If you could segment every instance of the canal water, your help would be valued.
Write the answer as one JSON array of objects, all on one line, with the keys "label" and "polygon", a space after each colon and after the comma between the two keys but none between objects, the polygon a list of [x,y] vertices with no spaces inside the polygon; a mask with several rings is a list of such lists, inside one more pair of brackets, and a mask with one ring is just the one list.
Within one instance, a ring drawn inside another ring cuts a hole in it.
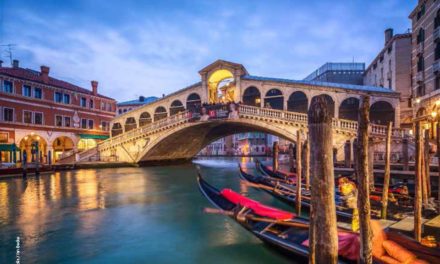
[{"label": "canal water", "polygon": [[175,166],[81,170],[66,172],[59,172],[37,178],[29,177],[26,181],[20,178],[0,180],[0,263],[15,263],[17,256],[17,246],[21,263],[294,263],[292,259],[265,245],[230,219],[220,215],[209,215],[202,212],[202,208],[211,206],[198,190],[196,181],[197,165],[210,183],[220,188],[232,188],[264,203],[282,208],[290,209],[264,192],[249,188],[239,183],[237,163],[241,163],[254,172],[254,166],[251,160],[246,158],[210,158],[195,160],[193,164]]}]

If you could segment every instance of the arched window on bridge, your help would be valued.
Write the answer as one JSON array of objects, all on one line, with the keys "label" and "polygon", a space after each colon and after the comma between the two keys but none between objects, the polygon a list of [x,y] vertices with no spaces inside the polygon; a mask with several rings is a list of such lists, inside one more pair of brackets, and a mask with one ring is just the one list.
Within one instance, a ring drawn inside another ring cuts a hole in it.
[{"label": "arched window on bridge", "polygon": [[128,117],[125,122],[125,132],[127,132],[136,128],[137,126],[136,121],[134,117]]},{"label": "arched window on bridge", "polygon": [[375,124],[386,125],[390,122],[394,122],[395,112],[393,107],[390,103],[383,101],[380,101],[376,102],[370,106],[370,122]]},{"label": "arched window on bridge", "polygon": [[291,94],[288,100],[288,111],[303,113],[307,113],[308,109],[308,101],[307,96],[302,92],[298,91]]},{"label": "arched window on bridge", "polygon": [[139,122],[139,126],[141,127],[146,125],[152,123],[152,119],[150,114],[148,112],[144,112],[140,115]]},{"label": "arched window on bridge", "polygon": [[201,106],[201,100],[200,96],[196,93],[192,93],[187,97],[186,108],[186,109],[192,111],[196,109],[197,107]]},{"label": "arched window on bridge", "polygon": [[316,98],[320,96],[323,97],[327,105],[327,109],[332,118],[333,116],[334,118],[335,108],[335,104],[331,96],[330,96],[326,94],[322,94],[322,95],[313,96],[312,101]]},{"label": "arched window on bridge", "polygon": [[114,123],[112,127],[111,132],[112,137],[116,136],[123,133],[123,129],[120,123]]},{"label": "arched window on bridge", "polygon": [[350,97],[350,98],[345,99],[341,104],[339,108],[339,118],[344,119],[356,121],[358,120],[359,108],[359,99],[358,99],[354,97]]},{"label": "arched window on bridge", "polygon": [[156,108],[154,115],[154,120],[155,122],[159,120],[164,119],[167,117],[167,112],[165,108],[165,107],[160,106]]},{"label": "arched window on bridge", "polygon": [[281,91],[277,89],[270,89],[266,94],[264,101],[264,107],[274,109],[283,110],[284,106],[284,99],[283,95]]},{"label": "arched window on bridge", "polygon": [[255,106],[259,107],[261,104],[261,96],[260,92],[257,87],[251,86],[247,88],[246,88],[243,94],[243,96],[242,100],[244,105]]},{"label": "arched window on bridge", "polygon": [[171,105],[170,108],[170,116],[177,114],[177,113],[185,111],[185,109],[181,101],[179,100],[174,100]]}]

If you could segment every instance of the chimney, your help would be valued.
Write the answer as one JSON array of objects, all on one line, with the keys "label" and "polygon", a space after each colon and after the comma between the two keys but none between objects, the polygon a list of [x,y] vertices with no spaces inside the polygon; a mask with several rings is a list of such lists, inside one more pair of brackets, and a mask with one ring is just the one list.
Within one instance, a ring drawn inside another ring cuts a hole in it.
[{"label": "chimney", "polygon": [[391,28],[389,28],[385,30],[385,45],[390,41],[393,36],[393,29]]},{"label": "chimney", "polygon": [[98,93],[98,81],[93,80],[91,81],[92,91],[93,95],[97,95]]},{"label": "chimney", "polygon": [[139,99],[140,102],[144,102],[145,101],[145,97],[144,96],[140,96]]},{"label": "chimney", "polygon": [[49,81],[49,74],[50,68],[47,66],[42,65],[41,67],[40,65],[40,73],[41,71],[40,75],[42,78],[43,82],[47,84]]},{"label": "chimney", "polygon": [[19,60],[14,59],[12,63],[13,68],[19,68]]},{"label": "chimney", "polygon": [[3,60],[0,60],[0,67],[4,67],[2,66]]}]

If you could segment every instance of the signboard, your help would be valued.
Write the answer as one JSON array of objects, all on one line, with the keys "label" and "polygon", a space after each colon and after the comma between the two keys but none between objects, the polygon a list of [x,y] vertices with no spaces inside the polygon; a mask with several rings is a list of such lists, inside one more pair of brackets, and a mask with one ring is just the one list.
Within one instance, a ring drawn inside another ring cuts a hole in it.
[{"label": "signboard", "polygon": [[0,143],[8,143],[9,135],[9,133],[7,132],[0,132]]}]

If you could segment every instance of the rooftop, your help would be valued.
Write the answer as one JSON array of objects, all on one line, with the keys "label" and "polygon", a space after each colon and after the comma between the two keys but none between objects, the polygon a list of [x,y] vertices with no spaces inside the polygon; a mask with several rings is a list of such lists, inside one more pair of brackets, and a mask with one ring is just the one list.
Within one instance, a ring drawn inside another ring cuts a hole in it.
[{"label": "rooftop", "polygon": [[325,82],[314,81],[300,80],[294,80],[278,78],[265,77],[249,75],[243,75],[242,79],[252,80],[265,81],[269,81],[285,83],[294,84],[302,84],[314,86],[325,86],[335,88],[354,90],[358,91],[371,92],[394,93],[394,91],[387,88],[380,87],[374,86],[369,86],[349,84],[345,84]]},{"label": "rooftop", "polygon": [[133,100],[122,102],[117,103],[117,106],[125,106],[138,105],[142,105],[151,103],[159,99],[160,98],[152,96],[148,97],[140,96],[138,99],[134,100]]},{"label": "rooftop", "polygon": [[[29,81],[40,83],[44,85],[52,86],[58,88],[69,90],[75,92],[93,95],[92,91],[67,82],[48,76],[46,83],[41,73],[38,71],[26,68],[16,67],[0,67],[0,74]],[[108,97],[101,94],[97,94],[97,96],[113,100],[115,99]]]},{"label": "rooftop", "polygon": [[342,62],[335,63],[331,62],[327,62],[319,68],[306,77],[304,80],[308,80],[310,81],[326,72],[331,71],[364,71],[365,69],[365,63],[349,62],[350,63]]}]

